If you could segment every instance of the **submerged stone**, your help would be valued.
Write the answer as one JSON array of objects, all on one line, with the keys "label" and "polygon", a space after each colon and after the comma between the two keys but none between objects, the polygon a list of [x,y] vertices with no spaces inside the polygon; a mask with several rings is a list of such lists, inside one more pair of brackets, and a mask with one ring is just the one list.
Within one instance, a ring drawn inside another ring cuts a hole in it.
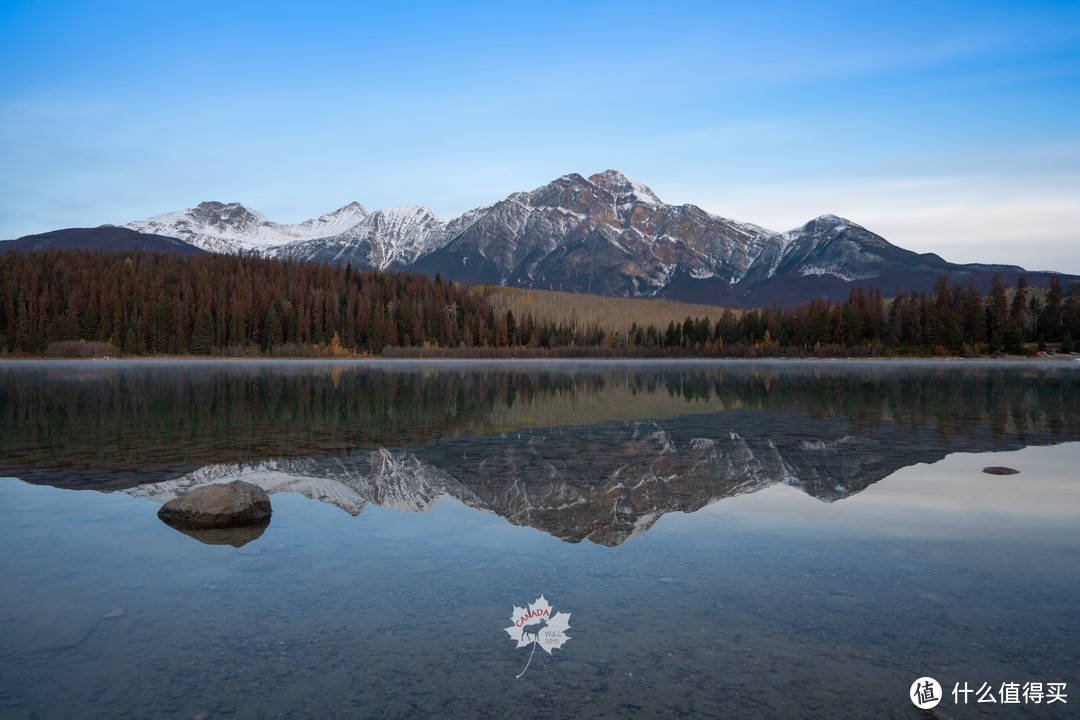
[{"label": "submerged stone", "polygon": [[984,473],[996,475],[1008,475],[1019,474],[1019,470],[1002,466],[992,466],[983,468]]},{"label": "submerged stone", "polygon": [[173,527],[189,529],[226,528],[240,527],[268,522],[272,512],[269,497],[265,490],[253,484],[238,480],[227,483],[202,485],[191,490],[182,496],[166,502],[158,512],[158,517]]}]

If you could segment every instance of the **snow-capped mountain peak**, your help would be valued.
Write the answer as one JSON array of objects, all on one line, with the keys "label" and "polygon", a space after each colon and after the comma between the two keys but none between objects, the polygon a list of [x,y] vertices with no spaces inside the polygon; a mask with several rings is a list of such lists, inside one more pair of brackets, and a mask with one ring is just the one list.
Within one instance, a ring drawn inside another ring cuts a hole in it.
[{"label": "snow-capped mountain peak", "polygon": [[366,219],[369,214],[359,202],[352,202],[342,208],[302,222],[294,226],[299,233],[310,234],[310,238],[333,236],[344,233],[355,227]]},{"label": "snow-capped mountain peak", "polygon": [[410,205],[408,206],[401,206],[375,211],[370,215],[375,216],[379,216],[383,218],[387,221],[400,222],[426,222],[430,221],[443,222],[439,216],[427,207],[422,205]]},{"label": "snow-capped mountain peak", "polygon": [[801,236],[835,234],[849,227],[862,228],[846,219],[833,214],[823,214],[796,228],[787,231],[782,234],[789,238],[795,238]]},{"label": "snow-capped mountain peak", "polygon": [[651,204],[662,204],[660,200],[650,188],[643,183],[616,170],[611,169],[590,176],[588,180],[610,192],[623,202],[641,202]]},{"label": "snow-capped mountain peak", "polygon": [[352,203],[332,212],[295,224],[284,224],[271,221],[261,214],[239,203],[225,203],[209,201],[185,210],[161,214],[145,220],[132,222],[124,227],[140,232],[175,237],[212,252],[233,252],[258,250],[283,244],[343,234],[363,222],[369,215],[359,203]]}]

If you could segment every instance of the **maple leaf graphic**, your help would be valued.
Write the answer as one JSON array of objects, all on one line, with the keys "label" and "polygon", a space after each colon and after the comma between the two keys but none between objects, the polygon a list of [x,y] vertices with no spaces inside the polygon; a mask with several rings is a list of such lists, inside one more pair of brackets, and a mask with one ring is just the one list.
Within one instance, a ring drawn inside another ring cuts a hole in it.
[{"label": "maple leaf graphic", "polygon": [[542,594],[537,600],[529,605],[527,609],[514,606],[511,618],[514,625],[505,629],[518,649],[533,644],[533,650],[525,669],[516,677],[520,678],[528,668],[537,645],[541,647],[551,655],[553,649],[559,649],[570,637],[565,633],[570,627],[569,623],[570,613],[552,613],[552,607]]}]

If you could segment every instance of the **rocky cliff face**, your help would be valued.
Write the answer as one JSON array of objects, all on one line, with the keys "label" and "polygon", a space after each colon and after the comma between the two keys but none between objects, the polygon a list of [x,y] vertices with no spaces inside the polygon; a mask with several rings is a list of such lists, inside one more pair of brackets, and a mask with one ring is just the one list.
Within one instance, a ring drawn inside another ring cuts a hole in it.
[{"label": "rocky cliff face", "polygon": [[662,203],[647,187],[613,170],[586,178],[572,173],[532,192],[515,194],[490,208],[444,246],[417,261],[416,269],[428,272],[441,268],[456,268],[457,274],[470,281],[612,295],[659,296],[680,272],[697,279],[717,278],[730,285],[739,282],[766,250],[780,251],[785,243],[784,236],[763,229],[713,216],[693,205],[673,206]]}]

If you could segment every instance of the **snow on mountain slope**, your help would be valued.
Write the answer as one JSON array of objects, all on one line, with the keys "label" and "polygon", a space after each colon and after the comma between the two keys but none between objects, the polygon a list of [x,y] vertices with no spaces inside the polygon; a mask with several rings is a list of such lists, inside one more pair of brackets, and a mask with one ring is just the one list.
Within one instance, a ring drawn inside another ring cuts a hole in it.
[{"label": "snow on mountain slope", "polygon": [[375,211],[342,233],[334,236],[312,238],[307,240],[293,241],[261,248],[259,253],[268,256],[343,263],[350,262],[383,270],[390,268],[402,269],[421,256],[445,242],[447,224],[433,212],[424,206],[415,205]]},{"label": "snow on mountain slope", "polygon": [[373,212],[360,226],[371,244],[371,264],[376,268],[402,267],[414,261],[419,257],[445,242],[446,223],[427,207],[414,205]]},{"label": "snow on mountain slope", "polygon": [[482,282],[554,288],[619,295],[653,295],[663,291],[680,273],[697,279],[718,278],[732,285],[742,279],[761,255],[771,249],[775,255],[785,243],[780,234],[755,226],[715,216],[693,205],[674,206],[663,203],[649,187],[617,171],[609,170],[586,177],[571,173],[532,191],[513,194],[470,226],[467,231],[452,237],[433,265],[461,266],[468,276]]},{"label": "snow on mountain slope", "polygon": [[822,215],[797,228],[783,234],[787,244],[777,264],[777,268],[787,268],[800,276],[829,275],[848,282],[872,278],[883,263],[898,252],[909,255],[915,255],[891,245],[881,237],[850,221],[834,215]]},{"label": "snow on mountain slope", "polygon": [[145,220],[132,222],[124,227],[141,232],[175,237],[212,252],[233,252],[258,250],[294,242],[336,236],[347,233],[366,219],[369,213],[358,203],[352,203],[332,212],[295,224],[282,224],[271,221],[259,213],[239,203],[204,202],[194,208],[162,214]]}]

